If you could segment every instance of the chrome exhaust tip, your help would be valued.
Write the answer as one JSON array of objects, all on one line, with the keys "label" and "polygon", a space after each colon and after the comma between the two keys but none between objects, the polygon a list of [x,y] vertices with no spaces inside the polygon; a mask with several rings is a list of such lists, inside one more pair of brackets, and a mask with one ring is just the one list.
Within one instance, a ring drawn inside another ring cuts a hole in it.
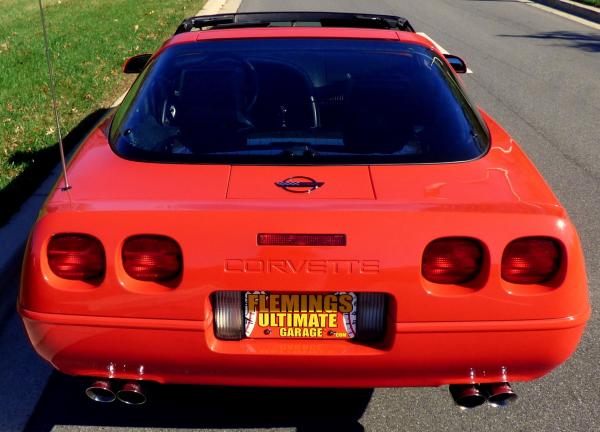
[{"label": "chrome exhaust tip", "polygon": [[98,402],[104,403],[108,403],[112,402],[116,399],[116,395],[112,390],[109,382],[100,380],[94,382],[91,386],[86,389],[85,394],[92,400]]},{"label": "chrome exhaust tip", "polygon": [[462,409],[469,409],[474,408],[483,404],[486,402],[486,397],[477,385],[450,385],[449,389],[454,402]]},{"label": "chrome exhaust tip", "polygon": [[510,383],[506,382],[502,382],[500,383],[494,383],[485,385],[484,388],[485,393],[490,404],[495,407],[505,407],[509,405],[515,401],[518,397],[516,393],[512,389]]},{"label": "chrome exhaust tip", "polygon": [[134,382],[127,383],[118,391],[116,396],[119,401],[124,403],[128,405],[141,405],[146,403],[147,399],[142,389],[141,384]]}]

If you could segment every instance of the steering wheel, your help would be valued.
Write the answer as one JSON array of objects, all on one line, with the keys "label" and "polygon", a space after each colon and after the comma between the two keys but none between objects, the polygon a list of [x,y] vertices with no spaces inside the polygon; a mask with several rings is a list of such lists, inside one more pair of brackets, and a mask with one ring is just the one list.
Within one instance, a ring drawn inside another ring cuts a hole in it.
[{"label": "steering wheel", "polygon": [[251,110],[256,103],[260,92],[259,85],[260,87],[258,74],[254,66],[247,60],[237,55],[229,53],[225,54],[221,53],[207,55],[200,64],[206,65],[211,63],[216,64],[222,62],[232,62],[238,65],[245,75],[246,84],[242,87],[243,90],[245,86],[244,103],[242,107],[244,114]]}]

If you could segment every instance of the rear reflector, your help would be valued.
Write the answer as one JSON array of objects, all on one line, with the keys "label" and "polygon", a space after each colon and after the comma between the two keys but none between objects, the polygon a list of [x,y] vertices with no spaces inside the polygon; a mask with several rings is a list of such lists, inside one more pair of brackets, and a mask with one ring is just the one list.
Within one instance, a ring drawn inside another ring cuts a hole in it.
[{"label": "rear reflector", "polygon": [[258,245],[294,246],[346,246],[346,234],[258,234],[257,241]]},{"label": "rear reflector", "polygon": [[442,284],[458,284],[465,283],[475,278],[481,272],[483,257],[483,249],[480,243],[476,240],[468,238],[443,238],[431,242],[426,248],[423,255],[422,264],[422,274],[424,278],[432,282]]},{"label": "rear reflector", "polygon": [[104,249],[100,241],[94,237],[84,234],[59,234],[52,237],[48,245],[47,252],[49,266],[53,273],[62,278],[73,280],[83,280],[94,279],[102,276],[105,270],[105,254]]},{"label": "rear reflector", "polygon": [[128,238],[123,245],[122,254],[123,265],[126,272],[129,276],[135,279],[145,281],[165,281],[173,279],[181,273],[182,267],[182,253],[178,243],[168,237],[156,235],[141,235]]},{"label": "rear reflector", "polygon": [[501,269],[501,274],[503,279],[509,282],[519,284],[537,284],[546,282],[553,278],[557,273],[560,267],[561,259],[561,250],[559,244],[553,239],[541,237],[530,237],[514,240],[508,245],[503,253]]},{"label": "rear reflector", "polygon": [[357,293],[357,311],[356,334],[355,340],[362,341],[374,341],[382,339],[385,333],[386,321],[386,295],[382,293]]},{"label": "rear reflector", "polygon": [[222,291],[213,293],[214,324],[215,336],[220,339],[227,340],[240,340],[243,336],[243,313],[242,292],[232,291]]}]

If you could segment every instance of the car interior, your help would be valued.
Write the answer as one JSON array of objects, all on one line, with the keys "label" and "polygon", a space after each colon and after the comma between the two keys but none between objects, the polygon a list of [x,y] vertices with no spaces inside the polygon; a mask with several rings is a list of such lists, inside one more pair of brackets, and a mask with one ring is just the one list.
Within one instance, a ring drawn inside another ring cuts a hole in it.
[{"label": "car interior", "polygon": [[[410,49],[393,51],[334,50],[327,52],[312,48],[289,50],[277,46],[269,49],[222,49],[176,53],[153,67],[135,99],[126,121],[129,145],[152,152],[213,156],[250,156],[304,158],[362,155],[401,157],[414,160],[448,158],[468,159],[482,152],[468,112],[468,105],[461,99],[460,89],[448,85],[444,69],[434,57]],[[151,135],[141,129],[154,131]]]}]

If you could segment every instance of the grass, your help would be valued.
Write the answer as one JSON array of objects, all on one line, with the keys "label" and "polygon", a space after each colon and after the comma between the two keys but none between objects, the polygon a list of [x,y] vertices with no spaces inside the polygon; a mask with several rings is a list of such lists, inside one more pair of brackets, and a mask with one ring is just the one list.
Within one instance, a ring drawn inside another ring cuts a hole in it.
[{"label": "grass", "polygon": [[[205,0],[44,0],[55,69],[60,113],[65,135],[93,113],[97,113],[100,108],[108,106],[130,85],[132,77],[121,74],[121,66],[125,58],[138,53],[154,51],[171,34],[184,17],[194,15],[202,6]],[[0,0],[0,204],[0,224],[31,193],[48,172],[47,168],[58,162],[58,152],[49,152],[56,144],[42,34],[37,0]]]},{"label": "grass", "polygon": [[600,0],[574,0],[585,4],[586,4],[598,7],[600,7]]}]

